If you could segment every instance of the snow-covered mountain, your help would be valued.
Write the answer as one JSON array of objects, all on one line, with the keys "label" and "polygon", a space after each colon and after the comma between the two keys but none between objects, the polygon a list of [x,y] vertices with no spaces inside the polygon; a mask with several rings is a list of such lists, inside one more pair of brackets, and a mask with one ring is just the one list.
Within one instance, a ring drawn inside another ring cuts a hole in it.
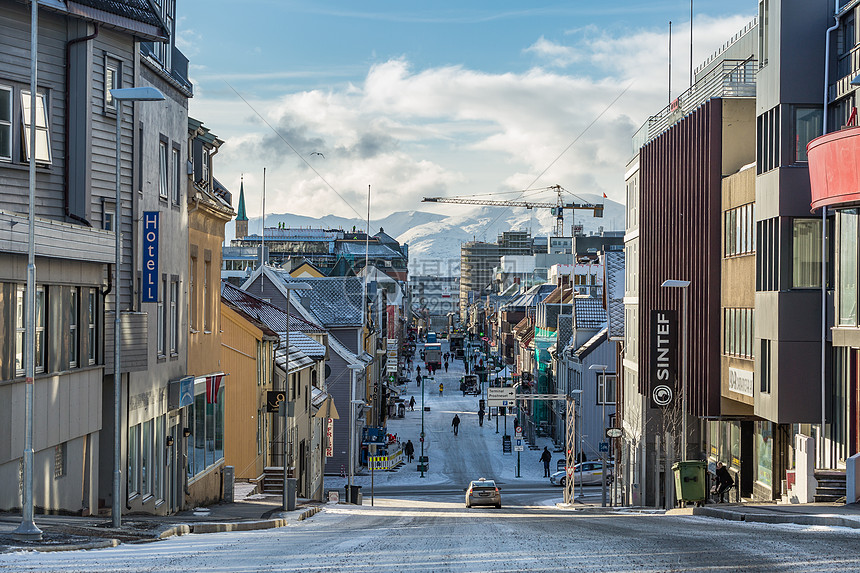
[{"label": "snow-covered mountain", "polygon": [[[371,234],[382,229],[400,242],[409,244],[410,274],[459,275],[460,245],[471,240],[495,242],[498,235],[507,230],[530,230],[533,236],[549,236],[554,230],[555,218],[548,209],[475,207],[454,215],[446,215],[424,211],[403,211],[395,212],[380,220],[371,220]],[[306,227],[322,228],[365,229],[366,221],[329,215],[318,218],[287,213],[266,215],[266,226],[275,227],[282,222],[288,228]],[[605,206],[603,218],[594,218],[588,211],[575,211],[575,222],[583,225],[585,233],[597,232],[601,226],[606,231],[624,229],[625,208],[621,204],[593,195],[585,195],[581,198],[589,202],[603,202]],[[261,222],[259,218],[249,220],[249,232],[259,232]],[[570,211],[565,211],[565,233],[570,234],[571,224]],[[233,235],[232,221],[227,231],[228,238]]]}]

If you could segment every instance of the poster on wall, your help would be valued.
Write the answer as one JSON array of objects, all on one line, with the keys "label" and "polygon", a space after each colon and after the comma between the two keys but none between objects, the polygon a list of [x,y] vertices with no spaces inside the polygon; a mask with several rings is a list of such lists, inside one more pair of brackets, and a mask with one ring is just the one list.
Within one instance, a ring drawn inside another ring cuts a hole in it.
[{"label": "poster on wall", "polygon": [[677,312],[673,310],[651,310],[650,342],[651,355],[650,374],[650,395],[651,407],[664,408],[671,406],[676,398],[678,366],[677,368],[679,342],[677,332]]}]

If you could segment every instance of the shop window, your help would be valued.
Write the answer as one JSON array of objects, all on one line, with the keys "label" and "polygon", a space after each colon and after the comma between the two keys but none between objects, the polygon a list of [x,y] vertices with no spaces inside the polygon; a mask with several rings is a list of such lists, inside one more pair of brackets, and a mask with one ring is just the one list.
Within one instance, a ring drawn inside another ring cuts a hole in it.
[{"label": "shop window", "polygon": [[759,421],[754,423],[756,424],[756,456],[757,460],[756,469],[756,481],[769,488],[773,487],[773,437],[772,422]]}]

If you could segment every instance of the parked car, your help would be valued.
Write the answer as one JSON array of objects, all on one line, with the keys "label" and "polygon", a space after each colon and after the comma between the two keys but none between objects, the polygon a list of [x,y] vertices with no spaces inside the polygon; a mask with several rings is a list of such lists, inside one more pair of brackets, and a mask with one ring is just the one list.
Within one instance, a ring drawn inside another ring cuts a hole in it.
[{"label": "parked car", "polygon": [[465,500],[466,508],[470,508],[474,505],[491,505],[501,509],[501,496],[498,488],[493,480],[488,480],[483,477],[475,481],[471,481],[466,493]]},{"label": "parked car", "polygon": [[[574,483],[578,485],[601,485],[602,481],[602,473],[603,461],[587,461],[574,465]],[[565,486],[567,477],[566,470],[562,470],[555,473],[550,476],[550,482],[554,485]],[[611,484],[613,480],[613,470],[612,465],[609,465],[606,482],[607,484]]]}]

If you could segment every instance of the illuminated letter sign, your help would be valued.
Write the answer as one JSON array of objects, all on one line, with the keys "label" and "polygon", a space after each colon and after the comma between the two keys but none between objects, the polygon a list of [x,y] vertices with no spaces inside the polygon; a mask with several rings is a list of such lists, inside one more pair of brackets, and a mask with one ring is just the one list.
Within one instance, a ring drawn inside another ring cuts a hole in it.
[{"label": "illuminated letter sign", "polygon": [[158,286],[159,282],[158,265],[159,223],[159,212],[144,211],[143,216],[143,254],[142,261],[143,267],[141,300],[143,303],[158,302]]},{"label": "illuminated letter sign", "polygon": [[665,407],[670,405],[674,400],[676,389],[678,346],[676,312],[668,310],[651,310],[651,370],[650,390],[652,407]]}]

